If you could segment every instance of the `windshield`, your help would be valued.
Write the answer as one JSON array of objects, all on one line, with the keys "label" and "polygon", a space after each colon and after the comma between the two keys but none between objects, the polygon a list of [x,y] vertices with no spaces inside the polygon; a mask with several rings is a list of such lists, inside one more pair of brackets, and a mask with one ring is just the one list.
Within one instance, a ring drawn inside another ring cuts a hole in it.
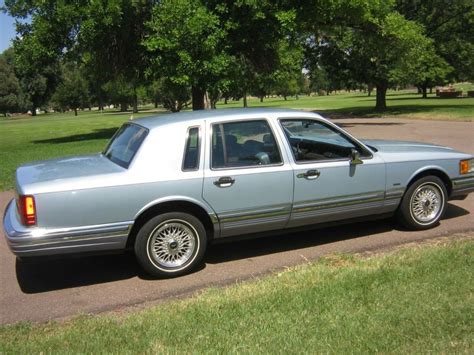
[{"label": "windshield", "polygon": [[134,124],[126,123],[115,134],[103,153],[105,157],[109,159],[113,162],[125,168],[128,168],[135,155],[142,143],[148,133],[147,129]]}]

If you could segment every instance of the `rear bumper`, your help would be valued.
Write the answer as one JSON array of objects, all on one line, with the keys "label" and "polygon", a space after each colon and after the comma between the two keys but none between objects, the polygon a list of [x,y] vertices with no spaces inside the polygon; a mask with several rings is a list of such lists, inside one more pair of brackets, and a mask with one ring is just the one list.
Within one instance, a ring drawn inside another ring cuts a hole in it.
[{"label": "rear bumper", "polygon": [[16,255],[20,257],[55,255],[77,253],[103,251],[124,249],[133,222],[125,222],[83,227],[48,229],[33,227],[25,227],[19,222],[14,201],[13,199],[7,206],[3,219],[3,223],[6,240],[11,251]]},{"label": "rear bumper", "polygon": [[463,196],[467,196],[470,193],[474,192],[474,176],[472,175],[468,175],[470,176],[456,178],[452,180],[452,192],[450,196],[450,198],[454,198],[455,199]]}]

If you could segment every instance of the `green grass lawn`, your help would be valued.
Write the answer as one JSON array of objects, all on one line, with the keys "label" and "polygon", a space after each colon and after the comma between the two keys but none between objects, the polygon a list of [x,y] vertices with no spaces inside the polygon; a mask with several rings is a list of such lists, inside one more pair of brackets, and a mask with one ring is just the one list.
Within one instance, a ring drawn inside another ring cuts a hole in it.
[{"label": "green grass lawn", "polygon": [[[111,111],[103,113],[96,111],[79,112],[78,118],[72,113],[62,114],[58,113],[28,117],[8,119],[0,119],[0,190],[13,189],[14,181],[14,172],[17,166],[26,162],[59,157],[69,155],[92,153],[101,151],[116,129],[125,121],[131,117],[130,113],[119,113]],[[418,95],[406,92],[390,92],[388,98],[389,109],[382,116],[392,116],[410,118],[438,119],[451,120],[474,120],[474,98],[439,99],[432,96],[424,100]],[[359,93],[348,93],[335,95],[292,98],[286,100],[279,98],[265,99],[262,104],[257,99],[249,98],[249,107],[286,107],[316,111],[332,117],[378,117],[382,114],[374,112],[375,98]],[[241,107],[241,102],[219,103],[218,108],[230,108]],[[133,116],[138,117],[154,114],[153,112],[142,112]]]},{"label": "green grass lawn", "polygon": [[64,323],[53,322],[41,325],[21,324],[0,327],[0,353],[55,353],[59,352],[86,353],[146,353],[293,353],[474,353],[474,242],[473,238],[462,241],[444,241],[368,258],[351,255],[338,255],[324,258],[315,263],[301,266],[255,281],[247,282],[223,289],[211,289],[191,298],[159,305],[139,312],[97,316],[82,316]]},{"label": "green grass lawn", "polygon": [[[445,99],[437,98],[434,94],[430,94],[427,99],[422,99],[421,95],[406,91],[390,91],[387,96],[387,110],[382,113],[374,111],[375,101],[375,93],[370,97],[363,93],[357,92],[332,94],[328,96],[301,96],[297,99],[294,97],[289,97],[286,101],[282,98],[274,98],[264,99],[263,104],[257,98],[249,98],[249,107],[285,107],[315,111],[331,117],[345,117],[349,116],[356,117],[396,117],[426,119],[451,120],[474,121],[474,98],[461,98]],[[218,108],[230,108],[242,106],[242,101],[231,101],[226,105],[222,102],[218,103]]]}]

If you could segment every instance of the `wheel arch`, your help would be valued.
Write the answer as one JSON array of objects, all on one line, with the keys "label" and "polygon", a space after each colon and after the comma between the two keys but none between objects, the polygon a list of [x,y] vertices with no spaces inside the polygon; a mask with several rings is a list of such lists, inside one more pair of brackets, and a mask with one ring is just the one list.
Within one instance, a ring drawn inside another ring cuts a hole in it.
[{"label": "wheel arch", "polygon": [[217,219],[212,218],[213,212],[209,213],[204,207],[192,201],[181,199],[176,199],[174,200],[160,201],[149,205],[142,209],[137,215],[131,228],[128,238],[127,237],[126,249],[130,249],[133,248],[137,234],[141,227],[151,218],[160,214],[170,212],[182,212],[191,214],[200,220],[203,224],[207,234],[208,241],[212,240],[218,231],[218,226]]},{"label": "wheel arch", "polygon": [[414,183],[421,178],[428,176],[435,176],[439,178],[443,183],[448,193],[447,199],[451,195],[452,191],[452,183],[447,172],[443,169],[434,165],[433,167],[427,167],[414,173],[410,178],[405,191]]}]

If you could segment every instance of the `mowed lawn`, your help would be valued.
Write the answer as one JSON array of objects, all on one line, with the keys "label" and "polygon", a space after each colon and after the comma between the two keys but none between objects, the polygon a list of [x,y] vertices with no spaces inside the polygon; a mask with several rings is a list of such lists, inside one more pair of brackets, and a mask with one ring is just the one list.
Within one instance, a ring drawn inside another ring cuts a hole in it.
[{"label": "mowed lawn", "polygon": [[[375,90],[370,97],[360,92],[330,94],[329,96],[309,96],[289,97],[285,100],[281,98],[272,98],[266,99],[262,102],[255,98],[249,98],[249,107],[284,107],[315,111],[331,117],[396,117],[426,119],[474,121],[474,98],[467,97],[448,99],[437,98],[434,94],[430,94],[427,99],[422,99],[420,94],[407,91],[390,91],[387,96],[387,110],[382,113],[374,111],[375,101]],[[222,102],[218,103],[218,108],[242,107],[242,102],[231,101],[226,105]]]},{"label": "mowed lawn", "polygon": [[[58,113],[28,117],[9,119],[0,119],[0,191],[13,188],[14,184],[14,172],[17,166],[23,163],[35,160],[49,159],[63,156],[98,152],[102,150],[116,129],[124,122],[130,118],[131,113],[84,111],[77,118],[71,113],[62,114]],[[387,101],[389,108],[385,113],[381,114],[374,111],[375,98],[362,93],[346,93],[327,96],[301,96],[296,100],[293,96],[287,100],[280,98],[265,99],[262,104],[258,99],[249,98],[249,107],[283,107],[309,110],[319,112],[330,117],[369,117],[392,116],[412,118],[474,121],[474,98],[439,99],[432,96],[427,99],[422,99],[417,94],[405,92],[390,92]],[[218,104],[218,109],[241,107],[243,101],[233,102],[226,105],[222,102]],[[148,111],[133,115],[134,118],[150,115],[157,113]],[[163,110],[158,110],[158,114],[163,114]]]},{"label": "mowed lawn", "polygon": [[412,247],[387,254],[368,257],[349,255],[338,255],[326,257],[315,263],[300,266],[256,281],[241,283],[225,289],[211,289],[191,298],[159,305],[137,312],[97,316],[83,316],[64,322],[53,322],[41,325],[21,324],[0,327],[0,353],[146,353],[245,353],[249,354],[360,353],[474,353],[474,240],[472,235],[467,239],[455,241],[446,239],[428,245]]}]

